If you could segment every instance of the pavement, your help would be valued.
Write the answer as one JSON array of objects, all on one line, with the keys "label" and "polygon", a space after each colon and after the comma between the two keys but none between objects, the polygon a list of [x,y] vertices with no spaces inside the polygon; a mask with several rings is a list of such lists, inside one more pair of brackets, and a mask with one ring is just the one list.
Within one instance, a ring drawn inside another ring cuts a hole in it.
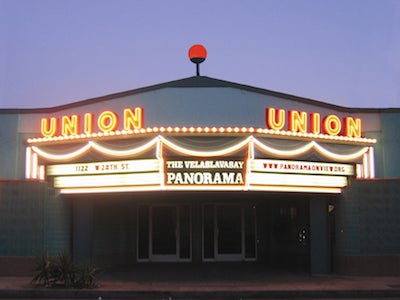
[{"label": "pavement", "polygon": [[163,266],[149,267],[138,266],[128,269],[107,270],[99,279],[98,286],[93,289],[67,289],[58,287],[52,288],[38,287],[31,284],[31,277],[25,276],[0,276],[0,299],[16,298],[23,299],[53,299],[58,298],[105,299],[261,299],[335,299],[339,298],[366,299],[376,298],[391,299],[400,299],[400,276],[385,277],[365,276],[348,276],[330,275],[312,276],[308,274],[299,272],[274,272],[250,268],[245,269],[232,267],[228,269],[204,268],[188,268],[184,266],[168,265]]}]

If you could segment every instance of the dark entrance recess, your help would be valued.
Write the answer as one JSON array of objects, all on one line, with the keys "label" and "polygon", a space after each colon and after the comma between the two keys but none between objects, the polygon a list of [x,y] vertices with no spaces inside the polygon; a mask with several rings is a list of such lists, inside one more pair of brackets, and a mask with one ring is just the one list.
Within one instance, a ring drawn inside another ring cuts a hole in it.
[{"label": "dark entrance recess", "polygon": [[[257,193],[241,193],[177,193],[154,197],[145,203],[145,197],[141,198],[140,203],[127,198],[123,201],[113,203],[113,209],[120,217],[116,218],[111,214],[108,200],[94,202],[96,226],[101,225],[98,220],[109,220],[105,227],[96,229],[96,251],[108,257],[126,255],[134,262],[182,262],[207,265],[216,262],[248,262],[263,268],[267,272],[279,270],[307,272],[318,274],[328,274],[331,261],[329,240],[332,233],[328,231],[328,209],[325,197],[312,195]],[[105,229],[112,228],[116,233],[112,236],[106,236]],[[78,245],[79,232],[75,229],[75,244]],[[74,212],[75,219],[79,221],[78,205]],[[113,250],[108,256],[107,248]],[[85,221],[89,214],[84,213]]]},{"label": "dark entrance recess", "polygon": [[275,268],[279,268],[303,271],[308,271],[310,263],[310,239],[309,212],[308,201],[298,199],[290,201],[285,200],[275,201],[271,207],[272,217],[272,223],[270,245],[270,263]]}]

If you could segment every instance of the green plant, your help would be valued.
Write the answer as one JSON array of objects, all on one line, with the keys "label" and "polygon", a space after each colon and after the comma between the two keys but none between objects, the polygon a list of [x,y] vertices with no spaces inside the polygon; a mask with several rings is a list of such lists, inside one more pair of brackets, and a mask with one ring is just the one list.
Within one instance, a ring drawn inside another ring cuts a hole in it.
[{"label": "green plant", "polygon": [[35,273],[33,277],[32,282],[38,285],[43,285],[47,287],[48,287],[54,284],[54,267],[52,262],[45,251],[41,251],[43,252],[36,253],[35,256],[35,267],[34,269]]},{"label": "green plant", "polygon": [[58,255],[56,260],[54,264],[54,277],[55,281],[60,283],[66,287],[66,288],[73,287],[74,287],[77,270],[76,264],[74,262],[72,256],[65,250],[59,254]]},{"label": "green plant", "polygon": [[80,265],[78,269],[76,285],[75,287],[80,288],[92,288],[96,287],[97,283],[97,277],[102,271],[91,264],[86,262]]},{"label": "green plant", "polygon": [[55,259],[50,259],[45,251],[35,254],[35,273],[31,282],[41,286],[52,287],[56,285],[62,285],[67,288],[92,288],[96,287],[97,281],[97,277],[101,271],[101,270],[88,263],[83,263],[78,266],[74,261],[69,252],[64,251],[57,255]]}]

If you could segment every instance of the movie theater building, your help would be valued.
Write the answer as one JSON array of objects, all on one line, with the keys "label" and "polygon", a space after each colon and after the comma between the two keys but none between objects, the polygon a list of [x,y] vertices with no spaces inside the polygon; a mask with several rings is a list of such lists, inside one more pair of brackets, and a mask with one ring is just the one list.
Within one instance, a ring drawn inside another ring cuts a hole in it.
[{"label": "movie theater building", "polygon": [[0,178],[0,263],[3,267],[30,259],[35,251],[46,250],[52,256],[67,248],[77,260],[88,260],[102,266],[166,263],[201,265],[231,262],[262,266],[267,270],[303,271],[318,275],[333,272],[349,274],[400,274],[400,154],[400,109],[369,109],[347,108],[303,98],[203,76],[196,76],[50,108],[36,109],[4,109],[0,111]]}]

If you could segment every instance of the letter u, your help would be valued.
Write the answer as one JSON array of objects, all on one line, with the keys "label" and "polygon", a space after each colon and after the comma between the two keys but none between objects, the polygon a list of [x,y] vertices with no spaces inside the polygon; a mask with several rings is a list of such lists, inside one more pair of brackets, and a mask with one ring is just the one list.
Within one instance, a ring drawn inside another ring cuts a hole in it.
[{"label": "letter u", "polygon": [[57,118],[53,117],[50,120],[46,118],[42,118],[41,121],[41,134],[45,137],[52,137],[56,135],[58,129],[57,126]]},{"label": "letter u", "polygon": [[282,109],[275,110],[275,108],[267,108],[266,111],[266,124],[269,129],[277,130],[281,130],[284,127],[285,123],[285,111]]}]

